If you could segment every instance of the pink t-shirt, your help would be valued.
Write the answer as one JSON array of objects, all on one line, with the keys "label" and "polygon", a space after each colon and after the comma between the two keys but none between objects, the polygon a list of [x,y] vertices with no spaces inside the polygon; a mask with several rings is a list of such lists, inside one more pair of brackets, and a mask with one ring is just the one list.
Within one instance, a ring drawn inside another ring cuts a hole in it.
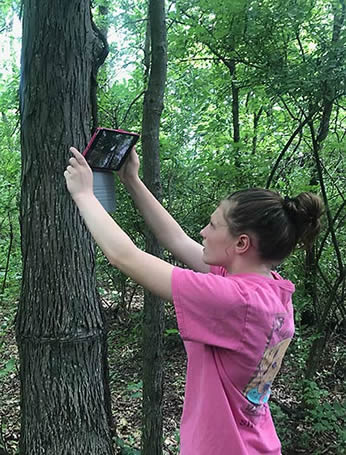
[{"label": "pink t-shirt", "polygon": [[229,275],[223,267],[211,267],[211,273],[205,274],[175,267],[172,279],[173,297],[180,333],[184,341],[188,359],[184,408],[181,423],[181,455],[280,455],[281,446],[273,424],[268,404],[271,384],[280,368],[283,357],[294,332],[293,310],[291,296],[294,291],[294,285],[273,272],[273,279],[256,274]]}]

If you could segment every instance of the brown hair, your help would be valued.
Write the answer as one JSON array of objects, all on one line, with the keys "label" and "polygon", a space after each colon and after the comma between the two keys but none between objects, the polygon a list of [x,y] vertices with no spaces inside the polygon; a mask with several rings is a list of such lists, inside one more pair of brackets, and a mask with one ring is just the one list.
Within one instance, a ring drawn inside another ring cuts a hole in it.
[{"label": "brown hair", "polygon": [[235,192],[226,198],[224,215],[229,227],[231,234],[236,236],[242,233],[253,234],[257,237],[259,253],[262,259],[275,262],[280,262],[291,253],[297,245],[306,249],[311,246],[320,230],[320,218],[323,212],[323,203],[317,195],[305,191],[294,198],[282,197],[274,191],[256,188],[252,188]]}]

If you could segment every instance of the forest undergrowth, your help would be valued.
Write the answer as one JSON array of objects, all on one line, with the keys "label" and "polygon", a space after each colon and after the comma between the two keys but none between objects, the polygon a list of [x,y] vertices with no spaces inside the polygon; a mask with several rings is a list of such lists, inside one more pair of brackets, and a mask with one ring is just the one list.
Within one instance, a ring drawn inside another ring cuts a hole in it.
[{"label": "forest undergrowth", "polygon": [[[302,371],[300,367],[302,346],[298,335],[292,343],[274,387],[271,402],[271,408],[276,427],[283,446],[283,455],[345,455],[346,439],[345,427],[346,419],[344,398],[345,394],[345,335],[341,333],[334,333],[325,352],[316,381],[305,387],[304,404],[307,408],[302,408]],[[113,415],[115,419],[117,437],[118,453],[122,455],[140,455],[142,386],[141,375],[141,297],[135,299],[130,312],[126,315],[109,310],[107,314],[109,323],[109,365]],[[17,454],[20,426],[19,384],[17,350],[14,331],[14,304],[0,308],[1,328],[1,337],[0,384],[1,392],[0,415],[1,428],[0,455],[12,455]],[[179,455],[179,423],[183,406],[186,362],[185,350],[178,333],[172,305],[166,304],[165,352],[164,371],[164,403],[163,407],[164,425],[164,455]]]}]

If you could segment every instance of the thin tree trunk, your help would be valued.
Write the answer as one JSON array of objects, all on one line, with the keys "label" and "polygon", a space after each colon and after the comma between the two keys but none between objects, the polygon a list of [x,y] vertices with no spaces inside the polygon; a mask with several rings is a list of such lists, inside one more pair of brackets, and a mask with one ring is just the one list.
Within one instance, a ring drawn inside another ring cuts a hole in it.
[{"label": "thin tree trunk", "polygon": [[[320,185],[329,230],[338,268],[338,276],[334,284],[328,300],[325,304],[318,322],[316,337],[312,344],[306,364],[305,376],[308,380],[313,378],[318,368],[320,359],[328,339],[329,333],[327,329],[327,323],[334,309],[337,305],[337,299],[336,295],[339,287],[345,283],[346,273],[346,268],[334,226],[334,221],[328,201],[327,188],[324,181],[323,169],[320,156],[324,141],[328,135],[330,126],[330,120],[333,107],[336,101],[336,97],[339,87],[335,86],[335,83],[326,78],[322,85],[322,114],[317,135],[312,120],[309,123],[312,144],[312,148],[316,171],[316,177]],[[332,40],[333,45],[339,42],[342,36],[341,31],[345,21],[346,13],[346,7],[345,0],[340,0],[339,5],[335,4],[334,9],[334,18]],[[329,58],[337,63],[340,57],[335,52],[335,46],[331,46]],[[316,270],[318,266],[316,262],[315,266]]]},{"label": "thin tree trunk", "polygon": [[20,95],[22,163],[20,220],[22,237],[23,275],[21,294],[16,323],[16,334],[19,351],[21,391],[21,422],[20,455],[109,455],[113,453],[112,443],[110,399],[106,358],[106,334],[102,311],[97,297],[93,244],[66,189],[63,172],[68,162],[70,146],[84,147],[90,135],[92,121],[91,88],[94,67],[95,51],[99,44],[91,24],[89,1],[69,0],[46,1],[24,0],[23,5],[23,38]]},{"label": "thin tree trunk", "polygon": [[[145,183],[158,200],[161,200],[160,166],[159,153],[159,135],[160,119],[163,108],[163,101],[167,67],[167,49],[164,0],[149,0],[150,35],[151,41],[151,62],[148,86],[144,99],[142,130],[143,169]],[[144,308],[143,335],[143,416],[142,455],[160,455],[162,451],[162,408],[163,386],[163,345],[164,311],[163,302],[157,297],[145,291]],[[156,239],[148,232],[146,242],[146,248],[148,252],[157,256],[161,256],[161,250]]]},{"label": "thin tree trunk", "polygon": [[[339,244],[334,227],[334,221],[329,206],[326,186],[324,182],[323,172],[319,152],[322,146],[315,134],[313,123],[309,124],[311,133],[314,159],[315,159],[316,175],[320,186],[328,223],[328,229],[330,233],[339,271],[338,277],[333,287],[333,292],[330,293],[328,302],[324,306],[319,317],[316,336],[312,344],[306,364],[305,376],[308,380],[313,378],[318,368],[320,359],[329,336],[327,329],[327,325],[329,317],[337,303],[336,294],[340,285],[345,281],[345,272],[346,268],[342,257]],[[315,260],[313,266],[316,272],[318,264]]]},{"label": "thin tree trunk", "polygon": [[263,107],[261,107],[257,113],[255,112],[254,111],[253,118],[253,130],[252,149],[252,154],[255,155],[257,150],[257,145],[258,127],[259,121],[263,111]]},{"label": "thin tree trunk", "polygon": [[236,64],[234,60],[230,60],[228,63],[228,67],[230,72],[232,81],[231,80],[232,98],[232,113],[233,135],[233,139],[236,144],[240,142],[240,135],[239,112],[239,89],[237,85],[236,78]]}]

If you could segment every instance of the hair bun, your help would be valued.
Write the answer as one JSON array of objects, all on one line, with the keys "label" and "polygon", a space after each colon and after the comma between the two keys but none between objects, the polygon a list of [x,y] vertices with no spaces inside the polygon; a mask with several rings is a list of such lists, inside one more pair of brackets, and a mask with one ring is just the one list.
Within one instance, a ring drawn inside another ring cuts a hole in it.
[{"label": "hair bun", "polygon": [[285,196],[282,203],[283,207],[283,208],[286,212],[288,216],[294,216],[294,215],[297,211],[296,201],[294,200],[297,198],[291,198],[287,196]]},{"label": "hair bun", "polygon": [[303,247],[308,248],[312,243],[314,239],[320,230],[321,226],[320,219],[323,213],[323,204],[320,198],[315,194],[308,192],[301,192],[298,196],[293,198],[287,197],[283,198],[282,205],[288,217],[295,226],[297,235],[297,243],[300,243]]}]

